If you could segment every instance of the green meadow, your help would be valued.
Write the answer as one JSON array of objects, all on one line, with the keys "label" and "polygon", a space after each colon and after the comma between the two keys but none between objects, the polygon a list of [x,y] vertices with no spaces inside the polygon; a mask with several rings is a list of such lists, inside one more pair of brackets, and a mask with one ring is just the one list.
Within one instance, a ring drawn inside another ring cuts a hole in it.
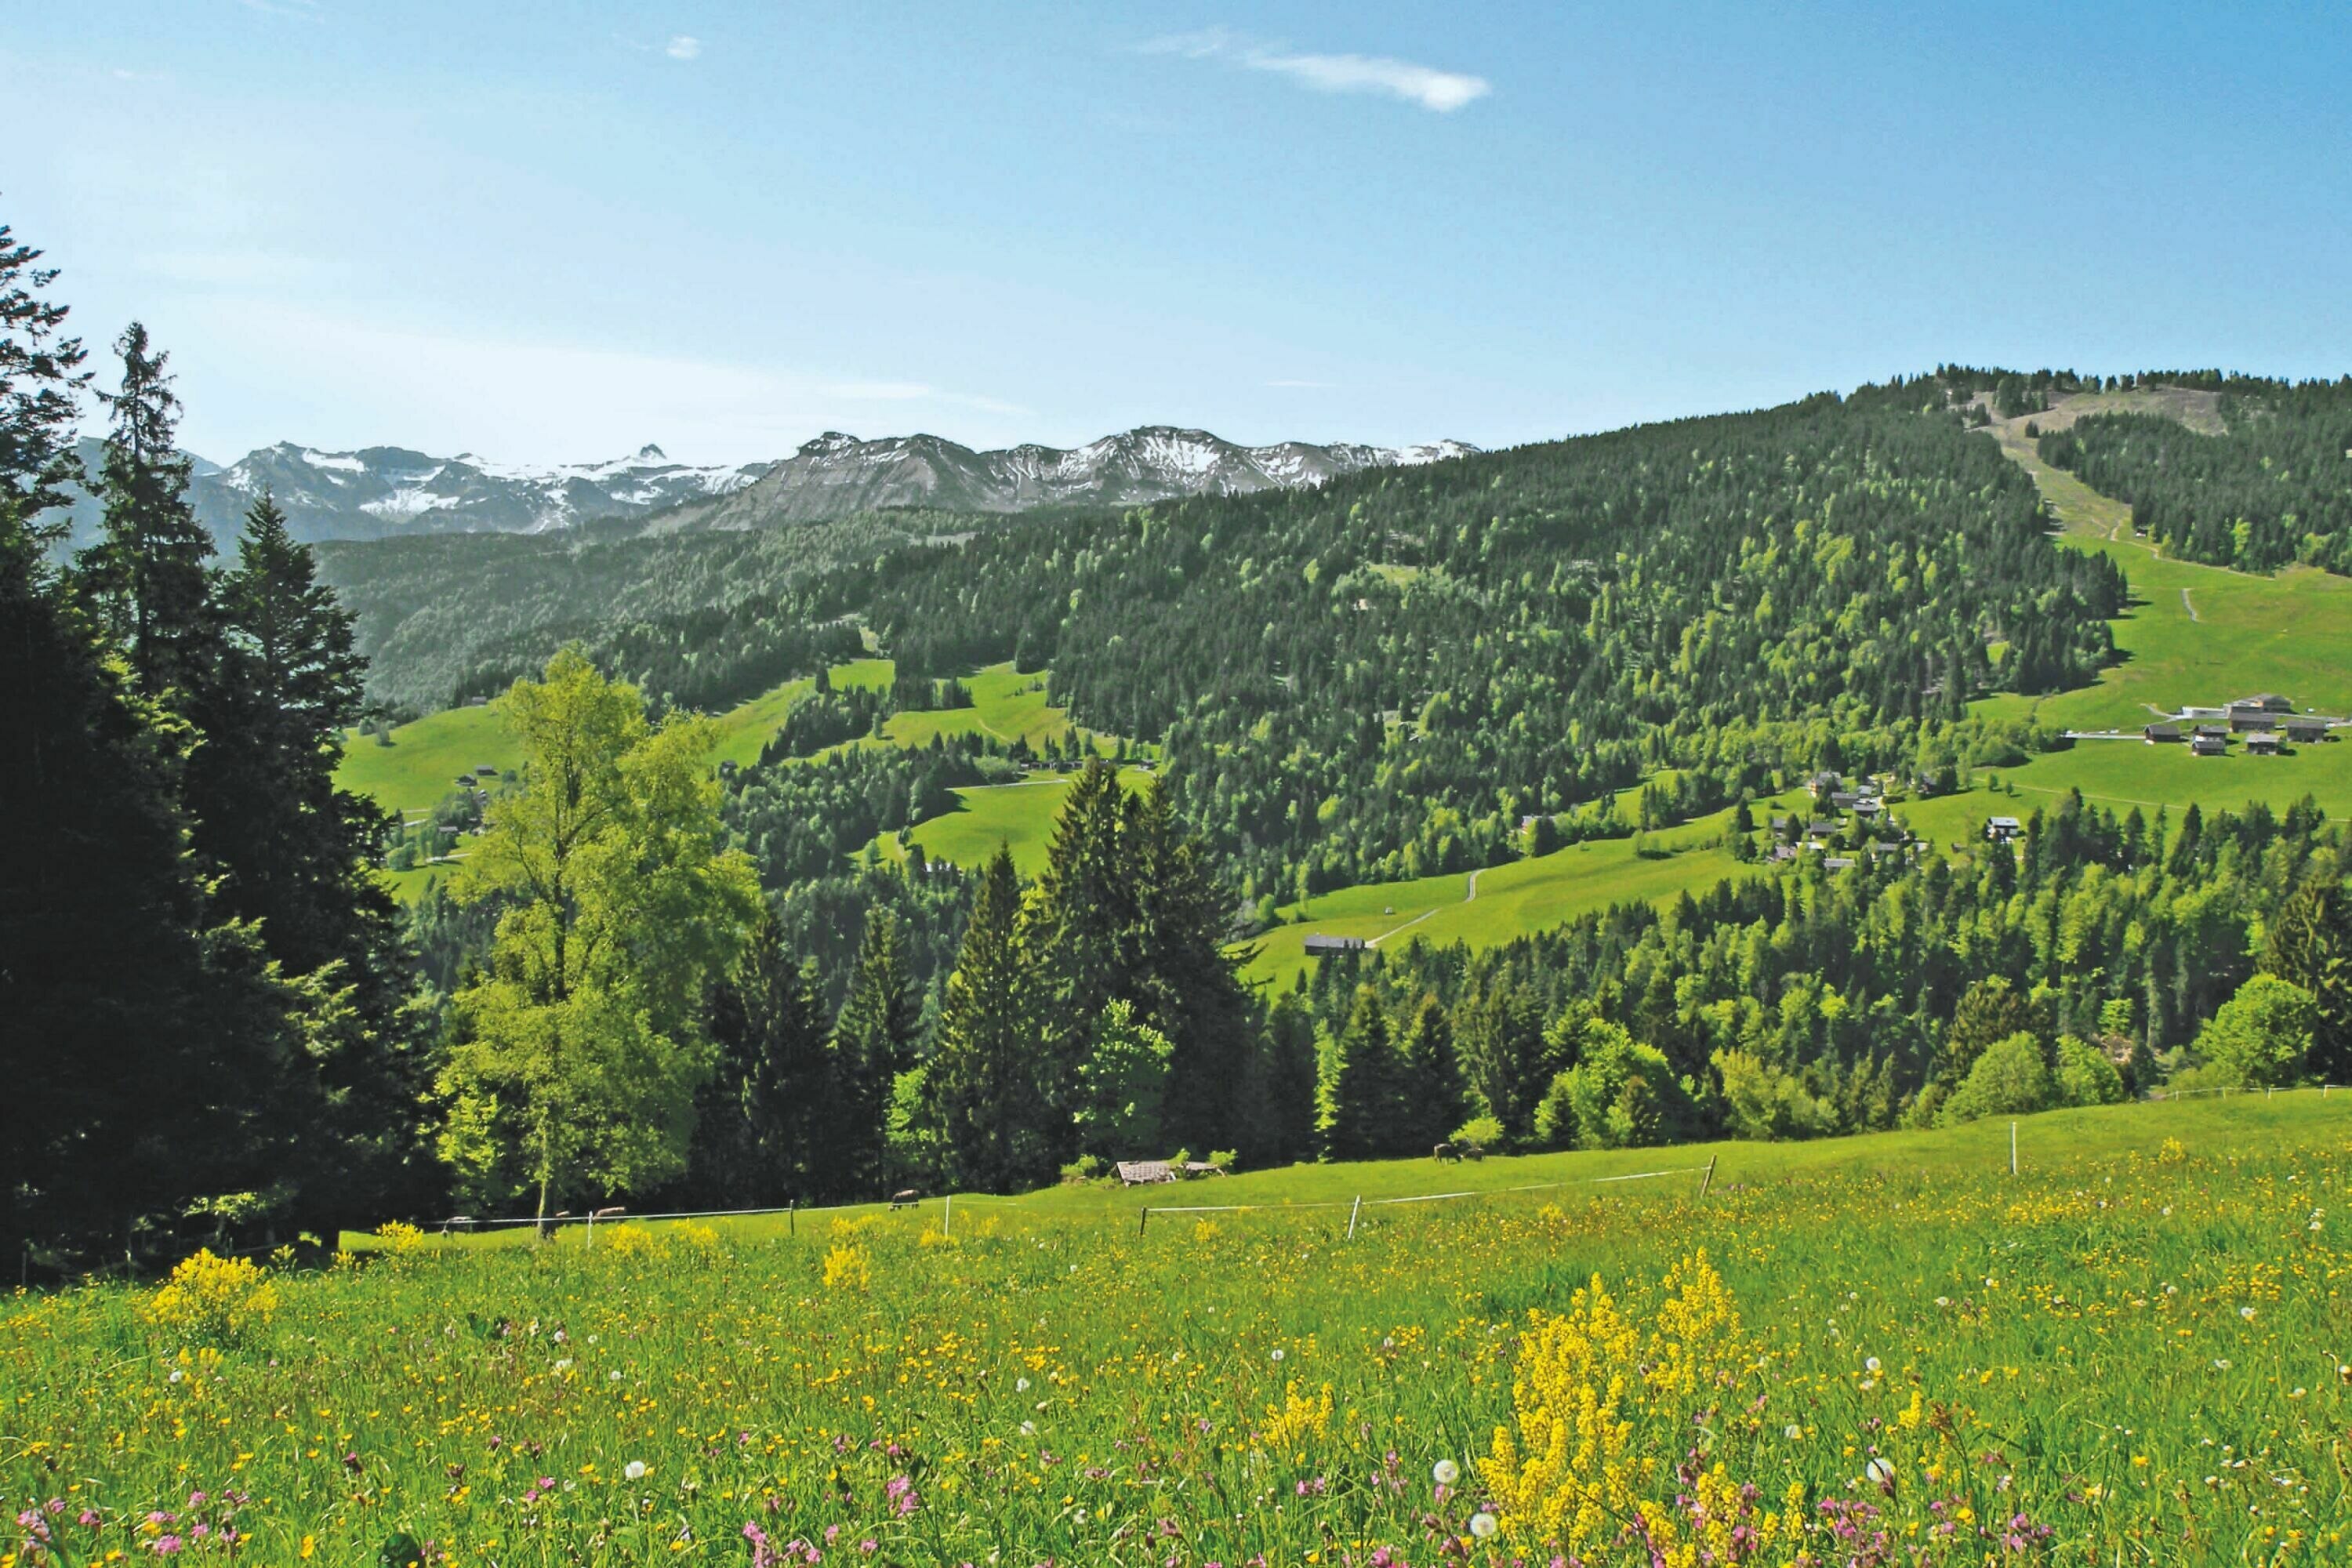
[{"label": "green meadow", "polygon": [[[1018,1199],[584,1228],[457,1240],[389,1226],[322,1268],[198,1262],[173,1287],[102,1284],[12,1298],[0,1311],[0,1393],[17,1436],[0,1447],[0,1488],[45,1531],[44,1563],[236,1550],[256,1563],[374,1563],[395,1542],[452,1567],[788,1563],[1507,1565],[1570,1552],[1591,1566],[1715,1562],[2300,1564],[2343,1562],[2352,1495],[2340,1452],[2352,1409],[2340,1311],[2352,1265],[2338,1236],[2352,1189],[2346,1103],[2308,1093],[2062,1111],[2021,1120],[2013,1176],[2007,1122],[1834,1141],[1294,1168],[1139,1190],[1074,1185]],[[1769,1554],[1732,1554],[1736,1528]]]},{"label": "green meadow", "polygon": [[[1360,937],[1381,946],[1420,940],[1439,947],[1463,942],[1475,948],[1498,944],[1559,924],[1580,914],[1626,901],[1661,902],[1760,868],[1735,861],[1726,847],[1732,815],[1727,810],[1643,837],[1585,841],[1545,855],[1476,871],[1335,889],[1283,910],[1286,922],[1254,938],[1246,978],[1287,987],[1310,963],[1303,946],[1308,934]],[[1768,802],[1756,808],[1759,817],[1790,805]]]},{"label": "green meadow", "polygon": [[[918,825],[908,835],[909,842],[921,847],[927,858],[948,861],[975,870],[993,856],[1001,843],[1010,847],[1017,870],[1025,879],[1036,877],[1044,868],[1052,832],[1073,775],[1048,773],[1013,784],[957,789],[958,808]],[[1147,788],[1152,774],[1142,768],[1124,767],[1118,773],[1120,784],[1133,793]],[[885,835],[875,842],[886,858],[899,859],[905,855],[894,836]]]},{"label": "green meadow", "polygon": [[[986,668],[963,679],[974,700],[971,708],[894,714],[885,726],[885,737],[895,745],[927,746],[935,735],[986,734],[1007,744],[1024,739],[1034,749],[1064,739],[1073,729],[1066,710],[1049,705],[1044,671],[1021,675],[1008,662]],[[1098,736],[1094,738],[1095,748],[1107,753],[1109,748]]]}]

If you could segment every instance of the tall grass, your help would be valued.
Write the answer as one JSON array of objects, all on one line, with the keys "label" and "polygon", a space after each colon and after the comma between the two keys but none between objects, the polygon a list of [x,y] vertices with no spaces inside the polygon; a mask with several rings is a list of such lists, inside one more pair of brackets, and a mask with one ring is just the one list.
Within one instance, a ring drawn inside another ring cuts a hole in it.
[{"label": "tall grass", "polygon": [[[453,1563],[759,1562],[1268,1563],[1552,1560],[1494,1492],[1496,1427],[1528,1430],[1512,1389],[1532,1312],[1559,1312],[1597,1274],[1635,1330],[1660,1322],[1666,1271],[1704,1251],[1745,1323],[1737,1370],[1670,1430],[1653,1424],[1628,1439],[1625,1484],[1674,1519],[1678,1497],[1739,1498],[1801,1521],[1769,1560],[2216,1563],[2344,1561],[2347,1398],[2347,1102],[2285,1097],[2074,1112],[2024,1122],[2022,1174],[2007,1175],[2007,1125],[1796,1146],[1726,1146],[1706,1202],[1690,1178],[1366,1209],[1351,1241],[1345,1207],[1161,1217],[1137,1234],[1138,1194],[1073,1188],[1013,1203],[958,1199],[948,1237],[936,1203],[919,1212],[657,1225],[453,1245],[404,1233],[328,1270],[278,1278],[275,1308],[225,1345],[193,1342],[147,1291],[111,1286],[15,1298],[0,1321],[0,1485],[71,1557],[217,1548],[224,1512],[253,1560],[366,1563],[402,1531]],[[1687,1150],[1435,1167],[1427,1161],[1267,1173],[1183,1188],[1181,1200],[1274,1205],[1519,1184],[1697,1162]],[[1639,1540],[1617,1539],[1588,1562],[1651,1562]]]}]

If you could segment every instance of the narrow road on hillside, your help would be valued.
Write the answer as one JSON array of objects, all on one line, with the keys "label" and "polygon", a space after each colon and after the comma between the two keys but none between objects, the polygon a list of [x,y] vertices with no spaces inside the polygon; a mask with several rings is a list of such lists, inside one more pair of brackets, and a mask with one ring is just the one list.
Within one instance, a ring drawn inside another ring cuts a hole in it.
[{"label": "narrow road on hillside", "polygon": [[[1432,909],[1370,940],[1366,945],[1376,949],[1386,940],[1430,919],[1444,906]],[[1465,903],[1475,899],[1477,880],[1484,868],[1467,874]]]},{"label": "narrow road on hillside", "polygon": [[2180,595],[2184,607],[2191,623],[2197,623],[2200,619],[2190,597],[2190,589],[2185,586],[2180,589]]}]

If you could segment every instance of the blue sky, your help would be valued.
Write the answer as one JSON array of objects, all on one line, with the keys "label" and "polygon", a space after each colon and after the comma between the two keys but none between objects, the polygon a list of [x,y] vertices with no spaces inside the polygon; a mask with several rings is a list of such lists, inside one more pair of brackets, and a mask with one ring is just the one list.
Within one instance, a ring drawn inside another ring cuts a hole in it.
[{"label": "blue sky", "polygon": [[2352,7],[2311,5],[819,5],[808,0],[372,5],[359,0],[78,0],[16,9],[0,38],[0,84],[19,131],[0,178],[0,216],[66,269],[58,289],[94,342],[139,315],[175,355],[192,448],[223,459],[279,437],[337,448],[383,441],[525,462],[599,458],[651,440],[695,461],[775,457],[823,429],[1069,444],[1143,421],[1199,425],[1242,440],[1462,438],[1490,446],[1780,399],[1954,361],[2111,370],[2208,363],[2308,376],[2352,367]]}]

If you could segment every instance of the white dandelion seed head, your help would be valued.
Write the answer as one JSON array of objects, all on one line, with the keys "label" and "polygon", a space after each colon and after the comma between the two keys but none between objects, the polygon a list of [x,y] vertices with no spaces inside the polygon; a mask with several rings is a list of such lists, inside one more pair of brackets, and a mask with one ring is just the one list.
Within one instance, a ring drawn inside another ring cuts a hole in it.
[{"label": "white dandelion seed head", "polygon": [[1865,1359],[1865,1368],[1871,1373],[1875,1374],[1881,1371],[1882,1364],[1880,1359],[1874,1355]]},{"label": "white dandelion seed head", "polygon": [[642,1460],[632,1460],[627,1463],[624,1469],[625,1479],[633,1482],[643,1479],[647,1472],[647,1467]]},{"label": "white dandelion seed head", "polygon": [[1460,1468],[1453,1458],[1444,1458],[1436,1462],[1433,1468],[1433,1477],[1437,1485],[1453,1486],[1460,1479]]},{"label": "white dandelion seed head", "polygon": [[1471,1516],[1470,1528],[1473,1535],[1481,1541],[1490,1539],[1498,1531],[1498,1521],[1493,1514],[1482,1511]]},{"label": "white dandelion seed head", "polygon": [[1280,1363],[1286,1358],[1286,1351],[1280,1347],[1276,1347],[1270,1352],[1270,1360],[1275,1363]]}]

